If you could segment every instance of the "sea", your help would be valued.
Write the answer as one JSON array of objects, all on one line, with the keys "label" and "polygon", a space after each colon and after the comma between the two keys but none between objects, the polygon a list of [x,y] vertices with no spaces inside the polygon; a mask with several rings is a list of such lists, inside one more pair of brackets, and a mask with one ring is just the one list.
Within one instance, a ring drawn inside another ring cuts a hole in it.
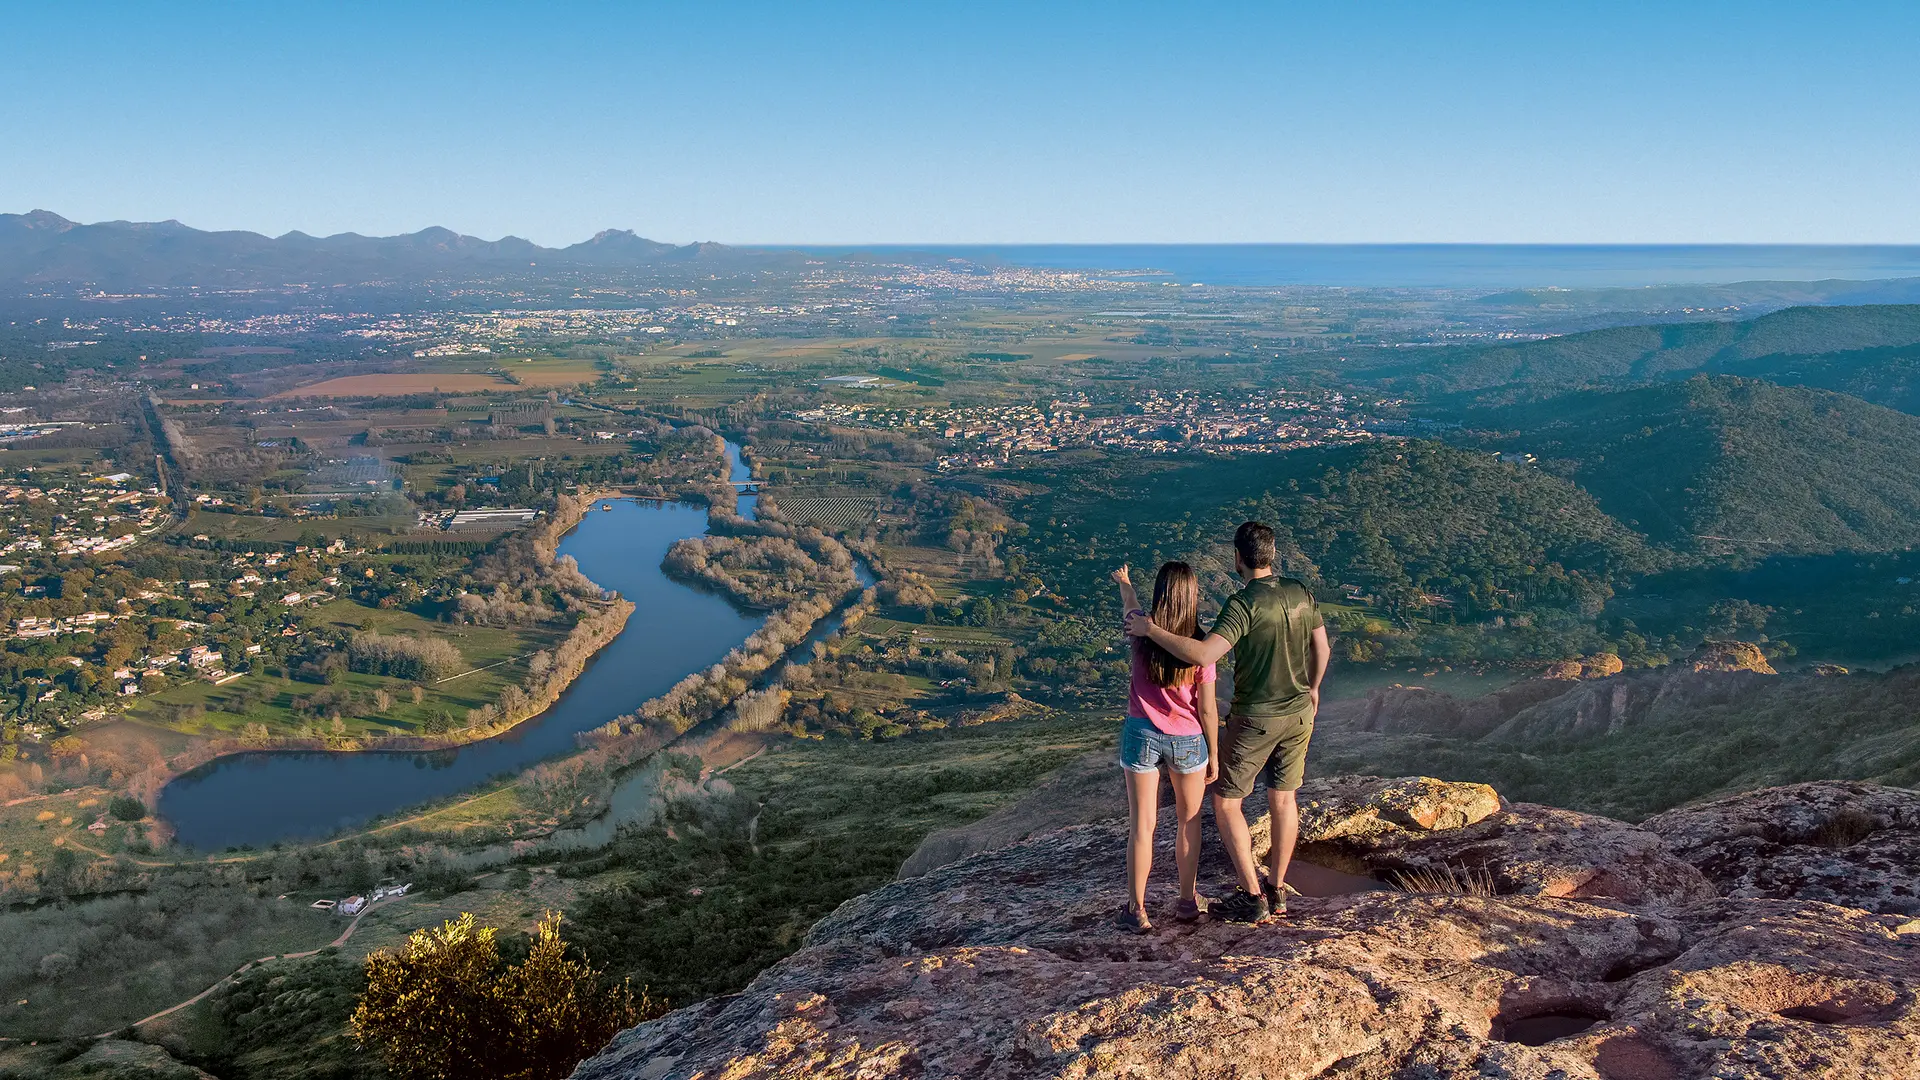
[{"label": "sea", "polygon": [[829,254],[928,255],[1046,268],[1145,273],[1181,284],[1471,289],[1559,288],[1621,288],[1765,281],[1877,280],[1920,277],[1920,245],[1726,245],[1318,244],[1047,244],[891,245],[808,246],[804,250]]}]

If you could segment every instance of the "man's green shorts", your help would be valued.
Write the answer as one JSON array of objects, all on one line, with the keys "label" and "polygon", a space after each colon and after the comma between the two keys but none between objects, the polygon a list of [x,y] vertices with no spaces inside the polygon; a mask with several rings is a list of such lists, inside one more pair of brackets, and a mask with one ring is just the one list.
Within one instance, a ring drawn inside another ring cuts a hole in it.
[{"label": "man's green shorts", "polygon": [[1230,716],[1221,738],[1223,761],[1213,792],[1223,798],[1242,799],[1251,794],[1256,777],[1263,777],[1269,791],[1290,791],[1298,789],[1303,781],[1307,751],[1314,724],[1314,712],[1307,711],[1278,717],[1258,717]]}]

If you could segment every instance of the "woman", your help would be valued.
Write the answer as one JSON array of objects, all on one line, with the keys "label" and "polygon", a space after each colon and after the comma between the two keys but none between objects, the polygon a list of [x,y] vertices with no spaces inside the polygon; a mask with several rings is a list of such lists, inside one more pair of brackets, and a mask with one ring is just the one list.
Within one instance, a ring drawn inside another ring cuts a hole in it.
[{"label": "woman", "polygon": [[[1165,768],[1170,775],[1175,798],[1177,822],[1175,854],[1181,888],[1175,916],[1181,921],[1194,921],[1203,912],[1195,889],[1201,838],[1200,808],[1206,786],[1217,777],[1217,718],[1214,665],[1187,666],[1146,637],[1133,637],[1128,713],[1121,739],[1120,760],[1125,773],[1130,809],[1130,832],[1127,860],[1130,900],[1115,918],[1124,927],[1140,934],[1152,929],[1145,902],[1157,818],[1160,769]],[[1191,566],[1181,562],[1166,562],[1157,575],[1149,618],[1170,633],[1198,638],[1198,583]],[[1124,613],[1141,609],[1125,564],[1111,575],[1120,588]]]}]

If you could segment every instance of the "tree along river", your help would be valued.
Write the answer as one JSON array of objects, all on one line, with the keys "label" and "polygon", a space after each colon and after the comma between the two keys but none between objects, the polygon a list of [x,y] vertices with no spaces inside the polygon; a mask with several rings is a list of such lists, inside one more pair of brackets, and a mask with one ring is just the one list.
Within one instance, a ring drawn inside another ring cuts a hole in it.
[{"label": "tree along river", "polygon": [[[614,499],[595,504],[559,545],[559,554],[574,556],[585,576],[636,604],[632,618],[549,710],[498,737],[452,749],[423,752],[364,752],[268,751],[227,756],[169,782],[157,799],[157,814],[174,826],[179,844],[201,850],[313,840],[411,806],[446,797],[575,749],[577,735],[633,711],[692,672],[712,666],[759,627],[764,616],[742,612],[722,597],[675,582],[662,573],[661,562],[673,542],[706,532],[707,511],[694,505]],[[736,483],[749,476],[733,444],[727,444]],[[742,494],[739,513],[751,518],[757,498]],[[799,647],[809,649],[818,632]]]}]

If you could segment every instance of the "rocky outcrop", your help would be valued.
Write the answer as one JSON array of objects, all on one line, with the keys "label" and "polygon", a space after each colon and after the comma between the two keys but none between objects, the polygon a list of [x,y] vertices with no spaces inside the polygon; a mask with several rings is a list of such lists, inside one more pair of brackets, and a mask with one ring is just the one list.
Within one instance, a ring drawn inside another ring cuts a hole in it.
[{"label": "rocky outcrop", "polygon": [[[1780,694],[1847,694],[1846,679],[1816,680],[1812,675],[1779,677],[1753,646],[1738,643],[1705,647],[1689,662],[1658,669],[1598,675],[1598,669],[1583,677],[1529,679],[1473,699],[1421,687],[1395,686],[1372,690],[1363,698],[1327,703],[1319,716],[1322,732],[1433,736],[1497,744],[1596,738],[1617,735],[1642,725],[1672,722],[1709,709]],[[1861,694],[1874,693],[1873,679],[1856,683]]]},{"label": "rocky outcrop", "polygon": [[1504,808],[1497,791],[1485,784],[1448,782],[1426,777],[1391,779],[1366,776],[1315,778],[1296,795],[1300,809],[1302,838],[1308,842],[1352,844],[1370,848],[1415,839],[1437,831],[1457,830],[1481,822]]},{"label": "rocky outcrop", "polygon": [[1323,728],[1390,734],[1425,733],[1461,738],[1479,738],[1498,727],[1521,709],[1567,694],[1573,685],[1565,681],[1541,678],[1521,681],[1477,698],[1465,699],[1425,687],[1397,685],[1370,690],[1364,697],[1323,703],[1317,722]]},{"label": "rocky outcrop", "polygon": [[1516,711],[1484,735],[1487,742],[1517,742],[1593,738],[1616,735],[1639,725],[1726,704],[1752,693],[1772,681],[1755,672],[1665,669],[1570,684],[1566,693]]},{"label": "rocky outcrop", "polygon": [[[1171,854],[1163,844],[1156,861],[1156,929],[1142,936],[1122,932],[1108,918],[1123,892],[1125,825],[1116,822],[1070,827],[966,858],[850,901],[816,926],[799,952],[764,972],[744,993],[697,1004],[626,1032],[575,1075],[586,1080],[746,1077],[1024,1077],[1435,1078],[1900,1077],[1920,1075],[1920,920],[1797,896],[1722,895],[1678,852],[1699,852],[1719,882],[1715,845],[1787,795],[1768,792],[1646,829],[1545,807],[1501,805],[1484,787],[1419,779],[1331,778],[1301,793],[1310,842],[1383,876],[1402,867],[1401,887],[1296,899],[1291,918],[1261,926],[1171,920]],[[1874,789],[1890,822],[1920,806],[1916,793]],[[1225,860],[1210,845],[1202,865],[1205,892],[1224,891]]]},{"label": "rocky outcrop", "polygon": [[[1455,829],[1479,822],[1504,808],[1499,795],[1488,785],[1447,782],[1423,777],[1392,779],[1364,776],[1344,776],[1309,780],[1300,791],[1302,843],[1322,845],[1336,863],[1356,843],[1375,849],[1409,841],[1434,829]],[[1005,847],[1031,836],[1069,826],[1110,820],[1127,813],[1126,795],[1118,779],[1114,751],[1105,748],[1071,761],[1018,801],[968,825],[931,833],[903,864],[898,877],[911,878],[975,853]],[[1254,824],[1255,847],[1263,852],[1268,841],[1264,818]],[[1170,794],[1161,801],[1170,806]]]},{"label": "rocky outcrop", "polygon": [[[1669,852],[1654,833],[1598,816],[1531,804],[1516,804],[1472,826],[1367,846],[1340,867],[1409,889],[1458,890],[1489,895],[1569,898],[1652,909],[1677,907],[1714,897],[1714,887],[1700,871]],[[1329,861],[1323,843],[1305,847],[1302,857]]]},{"label": "rocky outcrop", "polygon": [[1645,821],[1642,827],[1659,834],[1673,851],[1698,867],[1729,897],[1815,900],[1882,913],[1920,915],[1920,798],[1910,791],[1865,783],[1812,782],[1741,794],[1667,812]]},{"label": "rocky outcrop", "polygon": [[1708,641],[1699,646],[1687,662],[1693,672],[1720,672],[1743,671],[1769,675],[1777,673],[1759,646],[1748,642],[1730,641]]},{"label": "rocky outcrop", "polygon": [[1708,642],[1681,664],[1624,675],[1620,657],[1610,653],[1555,664],[1539,677],[1523,680],[1475,698],[1462,698],[1426,687],[1397,685],[1371,690],[1362,698],[1328,702],[1321,709],[1319,724],[1332,730],[1386,734],[1422,734],[1491,741],[1614,734],[1657,713],[1719,702],[1758,688],[1754,676],[1777,674],[1758,647],[1745,642]]}]

